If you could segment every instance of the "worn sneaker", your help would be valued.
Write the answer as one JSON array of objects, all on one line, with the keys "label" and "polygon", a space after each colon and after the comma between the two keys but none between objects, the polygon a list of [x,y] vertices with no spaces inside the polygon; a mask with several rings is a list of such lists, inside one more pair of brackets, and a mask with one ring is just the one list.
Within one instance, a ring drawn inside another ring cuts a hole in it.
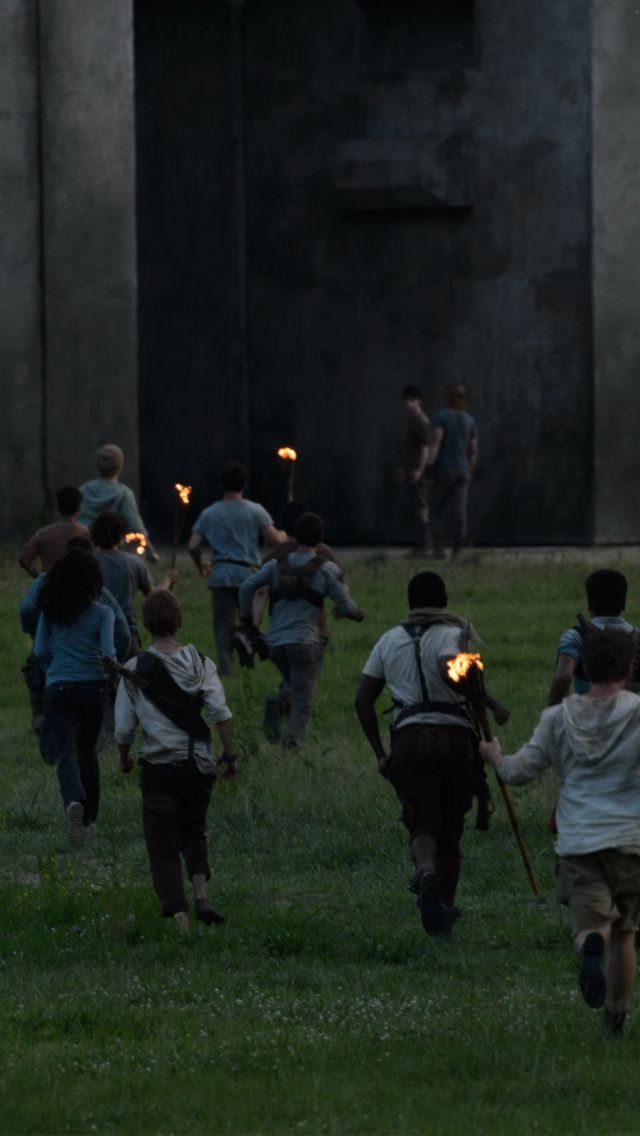
[{"label": "worn sneaker", "polygon": [[604,1005],[606,993],[606,979],[602,967],[605,945],[603,937],[599,932],[591,932],[586,938],[582,948],[579,978],[579,986],[583,997],[588,1006],[595,1009],[600,1008]]},{"label": "worn sneaker", "polygon": [[417,886],[418,901],[417,903],[420,913],[422,925],[426,933],[432,936],[443,935],[450,935],[452,926],[457,917],[441,902],[439,881],[435,873],[423,871],[415,874],[410,884],[410,889],[415,891]]},{"label": "worn sneaker", "polygon": [[66,810],[68,829],[68,836],[71,847],[79,847],[84,843],[85,834],[83,822],[84,816],[84,807],[81,802],[73,801],[68,806]]}]

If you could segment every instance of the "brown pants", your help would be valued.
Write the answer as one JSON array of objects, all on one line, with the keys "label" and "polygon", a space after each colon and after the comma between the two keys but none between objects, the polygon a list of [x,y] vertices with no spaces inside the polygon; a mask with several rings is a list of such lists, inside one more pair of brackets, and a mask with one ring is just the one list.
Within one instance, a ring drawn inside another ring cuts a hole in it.
[{"label": "brown pants", "polygon": [[180,855],[184,859],[189,879],[200,872],[210,879],[206,830],[206,818],[216,774],[201,774],[193,758],[163,765],[142,761],[140,765],[144,833],[155,891],[162,903],[162,915],[168,917],[188,909],[183,882]]},{"label": "brown pants", "polygon": [[449,858],[459,855],[459,844],[464,828],[465,815],[471,805],[473,793],[473,735],[467,727],[416,725],[402,727],[395,735],[391,752],[391,779],[403,809],[402,819],[412,840],[421,835],[431,835],[436,841],[439,855]]}]

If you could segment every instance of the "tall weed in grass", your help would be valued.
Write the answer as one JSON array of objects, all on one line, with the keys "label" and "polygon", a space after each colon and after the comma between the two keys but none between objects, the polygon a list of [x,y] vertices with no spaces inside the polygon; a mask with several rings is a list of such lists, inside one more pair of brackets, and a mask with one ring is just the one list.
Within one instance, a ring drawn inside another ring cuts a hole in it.
[{"label": "tall weed in grass", "polygon": [[[2,889],[0,1043],[3,1067],[0,1131],[10,1133],[588,1133],[637,1131],[640,1103],[637,1070],[640,1030],[633,1018],[624,1044],[604,1046],[597,1018],[578,997],[566,917],[553,900],[553,852],[547,821],[555,791],[550,778],[513,794],[545,897],[537,903],[529,890],[500,801],[488,835],[467,827],[459,902],[465,912],[451,944],[425,938],[406,883],[411,871],[397,803],[357,729],[351,704],[359,674],[375,638],[405,614],[404,590],[414,565],[378,553],[349,562],[349,585],[368,616],[363,624],[336,623],[324,668],[309,744],[297,755],[266,744],[261,731],[263,698],[278,682],[270,664],[234,674],[226,684],[241,753],[238,779],[217,786],[210,816],[213,898],[228,920],[219,930],[197,926],[186,940],[158,915],[142,841],[137,776],[121,777],[113,750],[102,755],[103,799],[97,840],[77,855],[68,850],[55,774],[39,759],[29,725],[28,702],[19,669],[28,648],[15,619],[18,599],[27,582],[7,550],[3,558],[1,654],[0,885]],[[452,607],[471,619],[482,636],[489,688],[514,711],[501,735],[508,750],[527,739],[546,700],[558,636],[584,606],[583,583],[589,565],[489,566],[463,562],[444,568]],[[177,588],[185,611],[184,638],[212,653],[209,599],[201,581],[185,565]],[[635,566],[629,573],[633,597],[638,583]]]}]

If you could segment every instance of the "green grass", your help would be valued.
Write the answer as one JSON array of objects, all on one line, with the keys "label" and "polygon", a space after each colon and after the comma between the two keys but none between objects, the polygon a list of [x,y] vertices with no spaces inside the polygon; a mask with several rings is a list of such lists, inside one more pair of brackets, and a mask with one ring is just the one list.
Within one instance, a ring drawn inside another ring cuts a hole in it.
[{"label": "green grass", "polygon": [[[237,782],[217,785],[210,814],[212,897],[229,919],[222,929],[195,928],[186,941],[158,913],[142,841],[137,776],[121,777],[114,752],[103,754],[103,798],[98,839],[80,854],[69,854],[55,775],[39,759],[29,727],[28,701],[19,670],[28,646],[16,623],[16,606],[26,582],[9,549],[3,554],[0,809],[1,962],[0,1041],[2,1064],[1,1133],[634,1133],[640,1128],[639,1029],[633,1018],[624,1044],[604,1045],[598,1017],[577,996],[566,914],[553,902],[553,850],[546,823],[555,791],[551,779],[512,793],[545,897],[535,902],[518,858],[500,800],[489,835],[467,829],[459,901],[465,912],[452,944],[426,939],[405,884],[411,870],[397,803],[359,732],[351,705],[360,670],[376,637],[404,614],[404,587],[413,567],[397,557],[365,556],[349,565],[351,590],[368,614],[364,624],[335,623],[308,746],[296,756],[265,744],[260,729],[263,696],[276,685],[269,663],[227,682],[242,760]],[[525,741],[545,703],[558,635],[584,605],[582,584],[589,565],[489,566],[462,563],[445,570],[452,606],[472,619],[481,634],[491,690],[514,710],[503,736],[506,749]],[[185,610],[184,638],[212,652],[208,594],[186,564],[177,588]],[[638,572],[630,568],[631,596],[638,593]]]}]

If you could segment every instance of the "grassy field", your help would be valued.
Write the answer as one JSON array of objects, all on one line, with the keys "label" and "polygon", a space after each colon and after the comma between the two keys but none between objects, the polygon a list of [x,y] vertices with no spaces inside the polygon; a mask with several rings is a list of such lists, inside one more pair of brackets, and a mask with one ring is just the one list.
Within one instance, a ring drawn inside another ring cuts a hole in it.
[{"label": "grassy field", "polygon": [[[565,914],[553,901],[553,849],[546,823],[555,791],[551,779],[513,793],[544,895],[534,901],[499,800],[489,835],[467,828],[459,902],[465,913],[450,944],[425,937],[406,884],[411,869],[397,803],[359,732],[351,704],[361,668],[377,635],[404,615],[404,586],[415,565],[379,553],[349,563],[350,589],[368,614],[364,624],[335,624],[309,743],[300,754],[286,754],[261,738],[262,700],[276,680],[270,663],[226,683],[242,758],[237,782],[218,784],[210,814],[213,899],[228,920],[222,929],[195,928],[187,939],[158,914],[142,842],[137,776],[121,777],[114,751],[102,754],[103,799],[97,839],[84,851],[69,853],[55,775],[40,760],[30,731],[27,695],[18,669],[28,651],[15,612],[26,581],[8,548],[2,555],[2,760],[0,766],[1,979],[0,1050],[2,1056],[1,1133],[634,1133],[640,1130],[640,1029],[633,1017],[624,1043],[602,1043],[599,1017],[579,1000]],[[527,738],[546,699],[558,635],[584,607],[582,583],[589,565],[488,566],[464,561],[445,571],[452,607],[472,619],[483,637],[491,690],[513,708],[512,720],[502,732],[507,749]],[[212,652],[208,593],[186,563],[177,588],[185,609],[184,639]],[[632,599],[638,595],[639,572],[629,567]]]}]

